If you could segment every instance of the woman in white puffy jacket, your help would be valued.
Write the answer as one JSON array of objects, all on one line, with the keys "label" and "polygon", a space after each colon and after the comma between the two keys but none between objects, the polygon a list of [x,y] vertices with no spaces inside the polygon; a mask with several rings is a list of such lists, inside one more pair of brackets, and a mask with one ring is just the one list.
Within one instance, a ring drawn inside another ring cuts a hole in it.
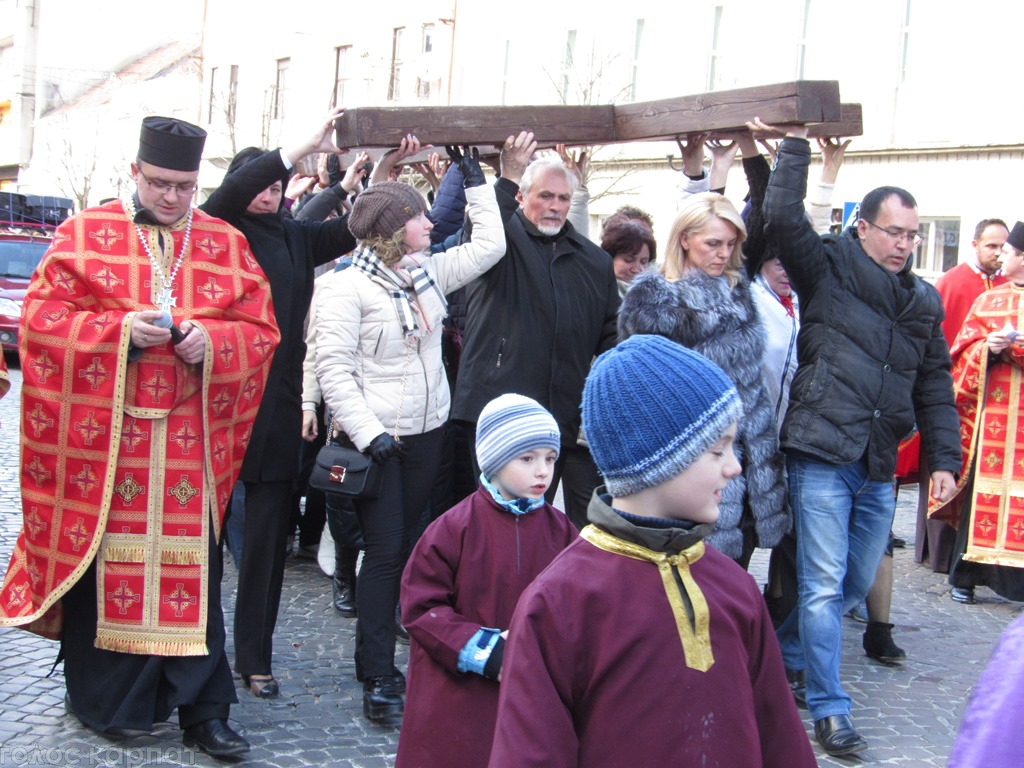
[{"label": "woman in white puffy jacket", "polygon": [[505,239],[493,188],[486,183],[476,155],[448,148],[465,178],[467,209],[472,225],[472,241],[430,257],[430,229],[424,198],[412,186],[394,181],[374,185],[359,195],[349,218],[349,228],[359,242],[352,264],[324,287],[317,297],[316,372],[326,404],[342,436],[381,465],[385,477],[380,497],[355,503],[366,546],[357,589],[356,677],[364,683],[364,714],[373,721],[396,723],[404,711],[404,682],[394,666],[395,609],[408,541],[427,503],[441,457],[442,429],[449,415],[450,395],[441,355],[442,320],[448,312],[444,296],[488,271],[505,253]]}]

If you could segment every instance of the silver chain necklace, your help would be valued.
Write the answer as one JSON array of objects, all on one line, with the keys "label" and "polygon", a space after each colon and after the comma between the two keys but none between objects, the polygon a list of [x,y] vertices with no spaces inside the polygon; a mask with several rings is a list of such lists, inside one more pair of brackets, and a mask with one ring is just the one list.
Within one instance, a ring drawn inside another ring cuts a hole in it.
[{"label": "silver chain necklace", "polygon": [[147,238],[142,229],[134,220],[136,214],[133,200],[127,199],[125,204],[138,236],[148,256],[154,275],[159,282],[161,289],[158,294],[156,304],[162,311],[169,312],[172,307],[176,306],[176,298],[173,294],[173,283],[182,263],[185,254],[189,247],[193,212],[193,208],[189,206],[185,227],[185,231],[180,253],[175,261],[170,275],[166,277],[162,266],[151,250]]}]

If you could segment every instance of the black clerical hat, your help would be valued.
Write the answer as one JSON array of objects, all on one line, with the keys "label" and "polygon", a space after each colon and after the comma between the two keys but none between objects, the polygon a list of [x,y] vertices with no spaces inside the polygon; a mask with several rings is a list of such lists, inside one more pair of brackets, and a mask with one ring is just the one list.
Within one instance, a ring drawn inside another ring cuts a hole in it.
[{"label": "black clerical hat", "polygon": [[1018,221],[1010,231],[1010,236],[1006,240],[1006,245],[1011,245],[1019,251],[1024,251],[1024,221]]},{"label": "black clerical hat", "polygon": [[151,116],[144,119],[142,124],[138,154],[138,159],[157,167],[186,172],[198,170],[207,134],[203,129],[184,121],[173,118]]}]

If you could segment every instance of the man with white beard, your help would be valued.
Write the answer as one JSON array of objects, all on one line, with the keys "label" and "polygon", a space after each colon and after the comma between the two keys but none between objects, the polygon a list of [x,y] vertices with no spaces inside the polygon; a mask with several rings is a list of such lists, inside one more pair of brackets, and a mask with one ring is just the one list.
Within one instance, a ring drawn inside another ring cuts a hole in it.
[{"label": "man with white beard", "polygon": [[451,418],[466,423],[470,445],[478,416],[484,405],[501,394],[516,393],[535,399],[555,416],[561,432],[561,450],[547,498],[552,500],[560,478],[565,477],[565,508],[575,524],[585,523],[585,513],[597,476],[588,450],[579,445],[581,392],[593,357],[615,345],[619,296],[611,257],[566,221],[577,179],[560,160],[543,158],[529,162],[537,145],[531,132],[509,137],[501,151],[501,175],[494,184],[505,227],[507,250],[505,258],[467,288],[467,321]]}]

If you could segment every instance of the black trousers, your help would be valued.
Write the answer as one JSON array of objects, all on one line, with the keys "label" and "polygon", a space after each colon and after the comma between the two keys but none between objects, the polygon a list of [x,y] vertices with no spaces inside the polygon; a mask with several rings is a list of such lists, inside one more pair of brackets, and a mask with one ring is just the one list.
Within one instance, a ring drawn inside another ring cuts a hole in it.
[{"label": "black trousers", "polygon": [[74,714],[87,726],[101,732],[114,728],[151,731],[154,723],[167,720],[176,706],[180,725],[184,728],[211,719],[227,719],[231,703],[237,702],[234,684],[225,652],[225,629],[221,604],[221,561],[219,549],[211,539],[208,593],[209,607],[206,634],[209,655],[180,657],[127,654],[96,648],[94,644],[98,619],[95,562],[62,599],[64,618],[62,646],[67,691]]},{"label": "black trousers", "polygon": [[245,483],[245,521],[243,539],[243,557],[239,568],[234,625],[235,671],[247,675],[272,675],[273,635],[277,619],[282,588],[290,512],[289,507],[293,486],[291,481]]},{"label": "black trousers", "polygon": [[357,582],[357,623],[355,661],[357,679],[363,680],[369,677],[391,675],[394,668],[395,638],[395,612],[398,601],[400,581],[407,557],[410,538],[427,503],[437,474],[443,438],[441,428],[419,435],[402,436],[406,454],[400,459],[395,456],[383,465],[384,477],[382,494],[375,500],[357,500],[354,504],[365,543],[365,551]]}]

